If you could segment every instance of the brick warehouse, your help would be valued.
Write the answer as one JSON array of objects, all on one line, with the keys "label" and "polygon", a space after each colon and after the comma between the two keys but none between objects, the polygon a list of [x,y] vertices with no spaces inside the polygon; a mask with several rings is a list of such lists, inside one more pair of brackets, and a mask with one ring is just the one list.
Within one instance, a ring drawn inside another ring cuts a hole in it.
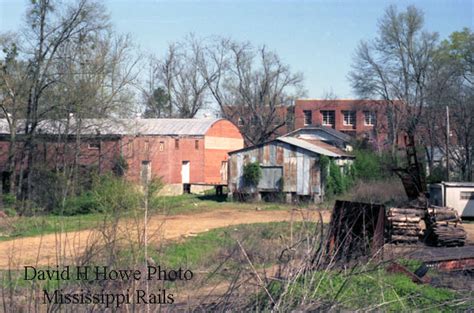
[{"label": "brick warehouse", "polygon": [[[314,126],[326,126],[337,130],[352,136],[353,137],[368,139],[377,149],[383,149],[387,142],[388,137],[387,110],[388,103],[383,100],[365,100],[353,99],[337,100],[315,99],[296,99],[293,105],[275,107],[275,124],[285,121],[285,125],[277,129],[272,137],[274,139],[296,129]],[[239,127],[243,133],[252,125],[249,114],[241,109],[242,108],[226,107],[226,114],[233,123]],[[400,134],[398,139],[398,145],[404,146],[404,137]],[[395,102],[396,105],[401,105],[401,102]]]},{"label": "brick warehouse", "polygon": [[[97,166],[99,174],[112,171],[116,160],[120,157],[129,165],[125,175],[131,182],[140,183],[143,172],[155,177],[160,177],[165,184],[163,194],[181,194],[184,186],[196,192],[215,186],[227,184],[227,160],[229,151],[243,148],[243,139],[237,127],[225,119],[204,119],[85,119],[77,123],[73,121],[67,124],[68,136],[65,135],[66,121],[43,121],[38,127],[38,138],[41,138],[36,157],[53,168],[59,163],[70,164],[75,161],[82,167]],[[4,174],[8,156],[9,136],[8,126],[5,120],[0,121],[0,169]],[[67,139],[67,144],[57,144],[59,136]],[[80,137],[80,148],[74,149],[77,137]],[[75,155],[76,149],[80,154]]]},{"label": "brick warehouse", "polygon": [[[294,121],[295,125],[295,129],[312,126],[327,126],[357,138],[365,138],[378,148],[382,148],[386,142],[388,137],[387,120],[387,102],[383,100],[356,100],[352,99],[342,100],[299,99],[295,101],[295,116]],[[403,137],[399,136],[398,140],[400,145],[404,144]]]}]

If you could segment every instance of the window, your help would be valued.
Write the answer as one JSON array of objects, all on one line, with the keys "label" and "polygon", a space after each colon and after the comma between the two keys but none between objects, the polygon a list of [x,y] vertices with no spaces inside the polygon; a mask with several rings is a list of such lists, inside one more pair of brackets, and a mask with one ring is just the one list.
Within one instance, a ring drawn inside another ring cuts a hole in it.
[{"label": "window", "polygon": [[149,142],[147,139],[144,144],[144,150],[147,155],[149,152]]},{"label": "window", "polygon": [[195,140],[195,149],[198,150],[199,148],[199,140]]},{"label": "window", "polygon": [[238,120],[238,126],[240,127],[244,126],[244,120],[240,117]]},{"label": "window", "polygon": [[350,126],[354,126],[356,123],[356,112],[354,111],[342,111],[343,115],[343,125]]},{"label": "window", "polygon": [[303,112],[304,116],[304,123],[305,127],[307,125],[311,125],[312,123],[312,111],[308,110],[304,110]]},{"label": "window", "polygon": [[474,192],[465,192],[461,191],[460,194],[460,200],[474,200]]},{"label": "window", "polygon": [[364,120],[364,124],[367,126],[374,126],[376,121],[376,116],[375,112],[369,111],[364,111],[364,115],[365,119]]},{"label": "window", "polygon": [[127,146],[127,151],[129,156],[132,156],[133,154],[133,141],[131,140],[129,140]]},{"label": "window", "polygon": [[333,126],[335,123],[335,111],[321,111],[322,117],[322,125],[329,126]]},{"label": "window", "polygon": [[100,149],[100,142],[92,142],[88,144],[88,149],[96,150]]},{"label": "window", "polygon": [[179,139],[175,139],[175,149],[179,149]]},{"label": "window", "polygon": [[159,150],[160,152],[164,151],[164,142],[162,141],[160,141],[159,146]]}]

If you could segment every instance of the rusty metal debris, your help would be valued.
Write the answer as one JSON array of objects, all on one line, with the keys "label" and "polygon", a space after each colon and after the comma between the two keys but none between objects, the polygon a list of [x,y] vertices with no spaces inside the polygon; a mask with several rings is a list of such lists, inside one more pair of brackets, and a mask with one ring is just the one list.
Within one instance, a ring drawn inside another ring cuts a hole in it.
[{"label": "rusty metal debris", "polygon": [[396,262],[393,262],[386,268],[387,272],[392,273],[397,273],[402,274],[408,277],[414,282],[420,284],[425,284],[430,282],[432,280],[428,277],[430,276],[425,276],[426,272],[427,271],[423,271],[421,275],[416,274],[424,267],[419,268],[415,273],[413,273],[404,266]]},{"label": "rusty metal debris", "polygon": [[327,250],[328,254],[337,259],[343,259],[347,260],[361,256],[367,256],[376,254],[384,246],[385,207],[383,205],[337,200],[332,213],[329,229],[329,238]]}]

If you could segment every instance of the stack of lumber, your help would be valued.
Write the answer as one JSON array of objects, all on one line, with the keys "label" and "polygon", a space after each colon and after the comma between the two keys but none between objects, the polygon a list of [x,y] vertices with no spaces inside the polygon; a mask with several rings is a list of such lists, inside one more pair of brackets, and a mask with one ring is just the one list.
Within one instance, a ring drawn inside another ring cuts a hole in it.
[{"label": "stack of lumber", "polygon": [[461,224],[461,221],[456,210],[448,207],[429,207],[426,218],[427,230],[426,240],[428,244],[436,246],[463,246],[467,238],[467,234]]},{"label": "stack of lumber", "polygon": [[389,225],[389,237],[391,242],[398,243],[416,243],[422,233],[421,223],[423,218],[425,214],[425,210],[417,208],[390,208],[387,213],[387,217]]}]

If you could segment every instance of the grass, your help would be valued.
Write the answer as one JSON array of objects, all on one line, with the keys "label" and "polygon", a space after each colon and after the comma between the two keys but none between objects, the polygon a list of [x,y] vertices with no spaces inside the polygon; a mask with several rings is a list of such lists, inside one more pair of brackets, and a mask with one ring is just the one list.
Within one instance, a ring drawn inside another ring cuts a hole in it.
[{"label": "grass", "polygon": [[[332,308],[338,311],[357,310],[389,311],[394,312],[419,310],[440,311],[458,311],[469,308],[469,303],[456,306],[457,301],[464,294],[448,289],[416,284],[404,275],[387,273],[382,267],[371,268],[359,266],[352,271],[338,271],[334,270],[311,272],[290,283],[287,294],[283,295],[285,281],[274,280],[267,286],[274,299],[283,297],[279,310],[284,311]],[[241,225],[215,229],[187,238],[180,242],[169,242],[154,250],[150,246],[150,256],[155,260],[156,264],[169,269],[186,268],[196,272],[211,273],[217,272],[218,276],[208,277],[207,283],[213,284],[222,279],[231,280],[238,269],[248,268],[247,260],[243,256],[237,243],[238,239],[256,268],[267,268],[277,263],[278,257],[283,247],[287,247],[295,234],[305,237],[315,232],[315,224],[306,222],[276,222]],[[266,293],[260,293],[247,295],[249,310],[270,310]],[[417,261],[405,260],[398,261],[413,270],[421,264]],[[9,283],[20,284],[24,289],[29,286],[18,277]],[[45,287],[50,288],[56,285],[45,282]],[[9,284],[4,280],[4,286]]]},{"label": "grass", "polygon": [[[72,216],[42,215],[27,217],[15,217],[3,219],[0,224],[0,242],[17,238],[50,234],[62,231],[67,232],[94,228],[107,216],[102,213],[91,213],[89,214],[78,215]],[[291,208],[291,206],[282,204],[262,203],[251,203],[227,202],[226,196],[202,195],[187,194],[187,195],[157,197],[150,206],[150,214],[163,214],[168,215],[189,214],[205,212],[219,209],[225,206],[227,209],[246,210],[255,210],[256,206],[264,210],[283,210]],[[124,214],[122,218],[127,218],[130,214]]]},{"label": "grass", "polygon": [[[261,267],[267,266],[274,263],[282,246],[283,242],[288,241],[292,230],[290,222],[273,222],[271,223],[265,223],[245,224],[228,227],[214,229],[205,233],[199,234],[195,237],[190,237],[179,243],[170,243],[160,248],[154,255],[161,265],[174,268],[182,266],[197,269],[202,269],[217,265],[229,258],[232,254],[232,260],[235,264],[225,264],[229,266],[248,262],[241,257],[241,250],[238,249],[237,240],[241,242],[249,257],[256,266]],[[300,232],[304,227],[309,233],[314,231],[314,223],[293,222],[293,232]]]},{"label": "grass", "polygon": [[[310,273],[293,283],[283,301],[283,310],[298,310],[302,300],[319,305],[334,305],[341,310],[350,310],[371,309],[377,311],[391,311],[396,312],[430,308],[430,311],[450,311],[462,309],[461,307],[450,307],[462,294],[449,289],[416,284],[404,275],[387,273],[382,267],[370,269],[359,267],[352,272],[331,271],[327,272],[322,271]],[[220,267],[226,269],[225,273],[234,273],[233,269],[244,268],[248,265],[236,243],[237,239],[241,241],[254,266],[258,268],[267,268],[277,263],[279,253],[289,241],[291,230],[289,221],[277,223],[251,224],[216,229],[186,239],[182,242],[165,245],[152,256],[162,265],[169,268],[187,268],[206,271],[212,273]],[[314,224],[298,222],[293,224],[293,233],[301,233],[302,229],[308,233],[314,232]],[[274,299],[280,296],[284,288],[284,282],[274,280],[269,287]],[[263,292],[250,301],[248,309],[255,310],[258,303],[268,303],[266,296]],[[398,260],[413,271],[421,265],[420,261],[410,260]],[[271,307],[258,307],[264,311]]]},{"label": "grass", "polygon": [[95,227],[100,220],[104,217],[104,214],[95,213],[93,214],[70,216],[62,216],[50,215],[27,217],[16,217],[6,220],[4,220],[0,226],[0,241],[9,240],[22,237],[36,236],[53,233],[61,231],[65,232],[76,231]]},{"label": "grass", "polygon": [[[455,311],[461,309],[449,305],[459,298],[459,294],[451,290],[413,283],[409,278],[403,275],[388,274],[382,267],[371,271],[348,274],[333,272],[316,272],[297,281],[290,286],[283,302],[286,309],[297,308],[301,299],[306,298],[308,303],[331,306],[336,304],[339,310],[368,310],[397,312],[404,311],[411,311],[419,309],[434,311]],[[270,287],[271,292],[275,298],[282,294],[284,285],[280,282],[273,282]]]}]

